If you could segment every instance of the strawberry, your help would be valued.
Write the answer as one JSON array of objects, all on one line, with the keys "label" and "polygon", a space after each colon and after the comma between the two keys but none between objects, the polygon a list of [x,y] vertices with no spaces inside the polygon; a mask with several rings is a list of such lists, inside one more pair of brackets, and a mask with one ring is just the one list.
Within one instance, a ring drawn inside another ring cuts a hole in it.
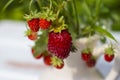
[{"label": "strawberry", "polygon": [[45,19],[41,18],[39,22],[39,27],[42,29],[48,29],[50,26],[52,22],[47,20],[48,19]]},{"label": "strawberry", "polygon": [[33,49],[32,47],[31,51],[35,59],[39,59],[44,55],[41,53],[37,55],[34,55],[35,53],[34,47]]},{"label": "strawberry", "polygon": [[109,47],[105,49],[104,58],[107,62],[111,62],[114,58],[114,51],[111,45],[110,47]]},{"label": "strawberry", "polygon": [[64,62],[60,65],[54,66],[58,69],[62,69],[64,66]]},{"label": "strawberry", "polygon": [[64,61],[56,56],[54,56],[51,58],[51,62],[53,66],[57,69],[62,69],[64,66]]},{"label": "strawberry", "polygon": [[37,32],[32,32],[28,35],[28,39],[32,40],[36,40],[37,38]]},{"label": "strawberry", "polygon": [[61,33],[57,33],[53,32],[53,31],[49,33],[48,47],[48,51],[52,52],[51,53],[59,58],[63,59],[68,57],[71,49],[72,43],[72,39],[70,33],[69,34],[68,30],[62,30]]},{"label": "strawberry", "polygon": [[90,50],[89,49],[89,48],[85,49],[84,49],[81,54],[81,56],[84,61],[88,61],[91,57],[92,55]]},{"label": "strawberry", "polygon": [[37,18],[33,18],[35,19],[28,20],[28,22],[27,22],[29,27],[33,32],[37,32],[39,29],[39,19]]},{"label": "strawberry", "polygon": [[49,54],[49,55],[44,56],[44,60],[43,58],[45,64],[49,66],[52,65],[51,62],[52,55]]},{"label": "strawberry", "polygon": [[104,58],[107,62],[111,62],[114,58],[114,54],[110,55],[109,54],[105,54],[104,57]]},{"label": "strawberry", "polygon": [[94,67],[96,63],[96,59],[92,56],[88,61],[86,61],[87,66],[90,67]]}]

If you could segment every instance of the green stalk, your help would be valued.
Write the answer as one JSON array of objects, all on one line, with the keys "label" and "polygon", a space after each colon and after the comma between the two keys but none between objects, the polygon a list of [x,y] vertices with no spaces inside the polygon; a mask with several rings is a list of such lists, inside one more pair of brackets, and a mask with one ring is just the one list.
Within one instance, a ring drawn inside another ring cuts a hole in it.
[{"label": "green stalk", "polygon": [[31,7],[32,7],[33,0],[30,0],[29,7],[29,11],[33,10],[32,9]]},{"label": "green stalk", "polygon": [[50,0],[50,11],[52,7],[52,1]]},{"label": "green stalk", "polygon": [[3,13],[6,9],[14,0],[9,0],[3,8],[2,11]]},{"label": "green stalk", "polygon": [[79,22],[79,18],[76,5],[76,0],[73,0],[73,4],[75,12],[76,22],[76,32],[79,36],[79,29],[80,27]]},{"label": "green stalk", "polygon": [[41,7],[40,0],[36,0],[39,7],[41,10]]},{"label": "green stalk", "polygon": [[102,1],[100,0],[96,0],[96,4],[95,15],[95,21],[96,21],[99,15],[100,9],[100,8]]}]

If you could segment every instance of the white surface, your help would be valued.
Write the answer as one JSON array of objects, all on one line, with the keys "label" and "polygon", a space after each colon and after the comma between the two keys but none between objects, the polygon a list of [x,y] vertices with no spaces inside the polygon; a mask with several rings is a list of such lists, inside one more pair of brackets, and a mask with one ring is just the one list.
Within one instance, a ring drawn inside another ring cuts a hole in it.
[{"label": "white surface", "polygon": [[[5,21],[1,21],[0,24],[0,80],[38,80],[41,68],[40,65],[42,64],[40,59],[40,61],[34,59],[31,54],[30,49],[30,47],[34,44],[25,37],[24,36],[24,32],[26,29],[26,24],[23,22]],[[34,69],[34,67],[37,68],[34,66],[31,67],[32,64],[38,65],[39,69]],[[18,66],[20,65],[21,67]],[[26,67],[27,66],[29,67]]]},{"label": "white surface", "polygon": [[[108,73],[110,70],[112,66],[113,62],[108,64],[104,61],[103,56],[100,57],[97,64],[95,69],[90,69],[86,67],[83,66],[85,65],[84,63],[80,61],[80,64],[77,65],[78,62],[79,64],[79,58],[76,59],[78,59],[76,63],[75,61],[72,67],[70,62],[70,64],[65,64],[65,66],[62,70],[58,70],[51,68],[46,67],[43,63],[42,60],[35,60],[32,56],[30,50],[32,45],[33,45],[32,41],[28,40],[25,36],[24,38],[24,32],[26,29],[26,25],[24,22],[10,21],[0,21],[0,80],[49,80],[56,80],[57,77],[57,80],[100,80],[102,79],[97,79],[97,75],[98,76],[100,77],[99,72],[96,71],[97,68],[97,70],[99,70],[101,74],[105,77]],[[73,60],[69,58],[71,58],[78,55],[71,54],[73,55],[67,59],[70,59],[67,61]],[[79,70],[80,66],[82,68]],[[82,75],[77,75],[80,74]],[[115,35],[117,35],[116,33]],[[17,67],[16,65],[17,63]],[[18,66],[19,65],[21,66]],[[96,73],[98,74],[95,74]]]}]

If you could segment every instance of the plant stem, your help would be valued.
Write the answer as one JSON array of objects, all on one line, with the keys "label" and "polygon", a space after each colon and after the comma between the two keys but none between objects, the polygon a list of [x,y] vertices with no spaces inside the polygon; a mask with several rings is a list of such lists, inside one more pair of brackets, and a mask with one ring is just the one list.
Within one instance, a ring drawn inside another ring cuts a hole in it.
[{"label": "plant stem", "polygon": [[3,13],[6,9],[14,0],[9,0],[3,8],[2,11]]},{"label": "plant stem", "polygon": [[33,10],[31,8],[33,1],[34,0],[30,0],[29,7],[29,11]]},{"label": "plant stem", "polygon": [[95,15],[95,22],[99,16],[100,8],[102,2],[100,1],[102,0],[96,0],[96,4]]},{"label": "plant stem", "polygon": [[52,7],[52,1],[50,0],[50,11]]},{"label": "plant stem", "polygon": [[73,4],[75,12],[76,22],[76,32],[79,36],[79,29],[80,27],[79,22],[79,18],[76,5],[76,0],[73,0]]},{"label": "plant stem", "polygon": [[40,0],[36,0],[39,7],[41,10],[41,7]]}]

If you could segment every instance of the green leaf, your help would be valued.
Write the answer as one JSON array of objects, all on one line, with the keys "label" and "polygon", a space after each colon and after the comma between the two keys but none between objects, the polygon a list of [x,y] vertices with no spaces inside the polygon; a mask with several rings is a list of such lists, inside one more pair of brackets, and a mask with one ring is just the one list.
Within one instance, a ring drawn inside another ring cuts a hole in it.
[{"label": "green leaf", "polygon": [[117,41],[113,35],[105,29],[104,29],[101,27],[96,26],[94,27],[93,28],[93,29],[101,34],[106,36],[117,42]]},{"label": "green leaf", "polygon": [[47,47],[48,39],[47,35],[48,36],[47,32],[49,31],[43,31],[41,35],[39,35],[39,39],[35,42],[35,47],[34,45],[35,52],[34,56],[35,56],[42,53],[42,52],[46,51]]}]

